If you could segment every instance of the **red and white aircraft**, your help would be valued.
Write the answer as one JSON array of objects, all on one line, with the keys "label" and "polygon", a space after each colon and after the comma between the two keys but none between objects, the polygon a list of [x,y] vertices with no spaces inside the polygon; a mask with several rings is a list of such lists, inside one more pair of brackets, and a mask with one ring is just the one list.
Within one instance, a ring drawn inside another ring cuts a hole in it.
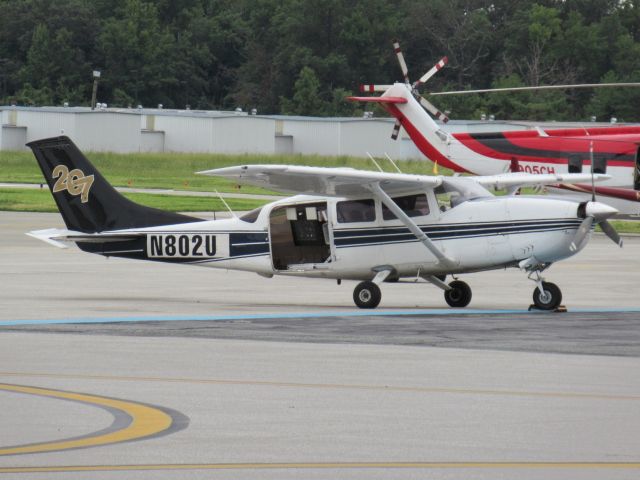
[{"label": "red and white aircraft", "polygon": [[[423,107],[435,117],[445,123],[449,119],[418,92],[418,88],[447,63],[446,56],[414,84],[409,81],[406,64],[397,41],[394,45],[405,80],[391,85],[362,85],[361,90],[365,92],[385,92],[379,97],[349,97],[349,100],[380,103],[397,121],[391,138],[397,138],[400,127],[404,128],[419,150],[433,162],[458,172],[467,172],[479,175],[490,175],[511,171],[541,174],[590,172],[593,164],[593,173],[605,173],[612,178],[596,188],[595,192],[602,201],[615,207],[622,213],[640,215],[640,126],[557,129],[545,130],[541,128],[519,131],[500,131],[488,133],[448,133],[424,111]],[[551,190],[555,193],[569,193],[583,200],[589,199],[594,188],[591,184],[579,185],[559,185]],[[554,86],[561,89],[568,86]]]}]

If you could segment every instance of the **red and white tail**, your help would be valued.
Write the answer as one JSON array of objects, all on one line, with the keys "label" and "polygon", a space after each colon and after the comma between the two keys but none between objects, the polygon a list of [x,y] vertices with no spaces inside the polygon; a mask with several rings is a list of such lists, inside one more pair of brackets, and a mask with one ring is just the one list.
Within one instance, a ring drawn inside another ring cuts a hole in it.
[{"label": "red and white tail", "polygon": [[[395,53],[401,69],[405,84],[407,88],[422,107],[437,119],[445,123],[449,120],[448,116],[437,108],[420,94],[418,88],[425,83],[448,63],[447,56],[441,59],[415,83],[411,84],[409,79],[408,68],[398,41],[394,40],[393,45]],[[349,97],[350,100],[360,101],[375,102],[386,104],[397,103],[405,103],[396,95],[386,95],[395,85],[381,84],[366,84],[360,86],[360,91],[364,93],[384,92],[386,94],[381,97],[366,98],[364,97]],[[392,139],[396,140],[398,136],[400,125],[398,120],[391,135]]]},{"label": "red and white tail", "polygon": [[418,88],[424,84],[446,65],[448,61],[447,56],[441,59],[414,84],[410,84],[408,69],[398,41],[394,41],[393,46],[403,75],[404,83],[396,83],[392,85],[378,84],[360,85],[360,91],[366,93],[384,92],[380,97],[349,97],[350,100],[376,103],[380,104],[396,118],[391,137],[394,141],[398,138],[400,129],[404,128],[407,133],[422,153],[437,165],[444,166],[459,171],[465,171],[448,160],[448,136],[441,131],[439,126],[426,112],[445,124],[449,119],[446,115],[420,94]]},{"label": "red and white tail", "polygon": [[389,89],[392,85],[385,85],[365,84],[361,84],[359,90],[363,93],[367,93],[384,92]]}]

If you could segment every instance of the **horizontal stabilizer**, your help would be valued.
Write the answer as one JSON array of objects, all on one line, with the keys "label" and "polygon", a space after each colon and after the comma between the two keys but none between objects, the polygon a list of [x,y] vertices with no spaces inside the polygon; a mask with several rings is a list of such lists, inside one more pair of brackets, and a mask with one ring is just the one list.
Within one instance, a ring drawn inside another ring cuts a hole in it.
[{"label": "horizontal stabilizer", "polygon": [[347,97],[347,100],[359,102],[379,103],[390,104],[403,104],[407,103],[408,99],[401,97],[389,97],[391,96],[385,97],[357,97],[351,96],[353,97]]},{"label": "horizontal stabilizer", "polygon": [[43,241],[59,248],[69,248],[65,243],[73,242],[96,243],[100,243],[119,242],[135,240],[146,235],[143,233],[103,233],[87,234],[80,232],[53,228],[29,232],[26,234],[32,237]]}]

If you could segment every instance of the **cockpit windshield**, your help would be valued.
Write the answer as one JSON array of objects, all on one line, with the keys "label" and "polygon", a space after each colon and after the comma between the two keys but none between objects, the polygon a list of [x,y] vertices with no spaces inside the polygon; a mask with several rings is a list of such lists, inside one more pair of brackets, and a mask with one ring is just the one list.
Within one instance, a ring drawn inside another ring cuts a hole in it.
[{"label": "cockpit windshield", "polygon": [[493,197],[492,193],[490,192],[471,178],[467,177],[454,177],[443,179],[443,183],[434,190],[442,209],[443,205],[445,208],[453,208],[464,202],[478,198]]},{"label": "cockpit windshield", "polygon": [[250,211],[239,217],[239,219],[248,223],[255,223],[261,211],[262,211],[262,207],[260,207]]}]

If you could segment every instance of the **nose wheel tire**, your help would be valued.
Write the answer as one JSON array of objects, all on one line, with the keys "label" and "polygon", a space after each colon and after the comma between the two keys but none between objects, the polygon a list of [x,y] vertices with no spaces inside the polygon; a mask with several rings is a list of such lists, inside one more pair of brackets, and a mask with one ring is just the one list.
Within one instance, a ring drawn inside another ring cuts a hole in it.
[{"label": "nose wheel tire", "polygon": [[381,299],[381,292],[379,287],[374,283],[370,281],[366,281],[358,284],[354,290],[353,297],[355,304],[360,308],[365,308],[372,309],[377,307]]},{"label": "nose wheel tire", "polygon": [[545,310],[552,310],[558,307],[562,300],[562,293],[558,286],[549,282],[542,282],[543,291],[541,293],[539,288],[536,288],[533,293],[533,302],[538,309]]},{"label": "nose wheel tire", "polygon": [[462,281],[456,280],[449,283],[450,290],[446,290],[443,294],[448,305],[452,307],[461,308],[466,307],[470,303],[472,296],[472,291],[468,284]]}]

